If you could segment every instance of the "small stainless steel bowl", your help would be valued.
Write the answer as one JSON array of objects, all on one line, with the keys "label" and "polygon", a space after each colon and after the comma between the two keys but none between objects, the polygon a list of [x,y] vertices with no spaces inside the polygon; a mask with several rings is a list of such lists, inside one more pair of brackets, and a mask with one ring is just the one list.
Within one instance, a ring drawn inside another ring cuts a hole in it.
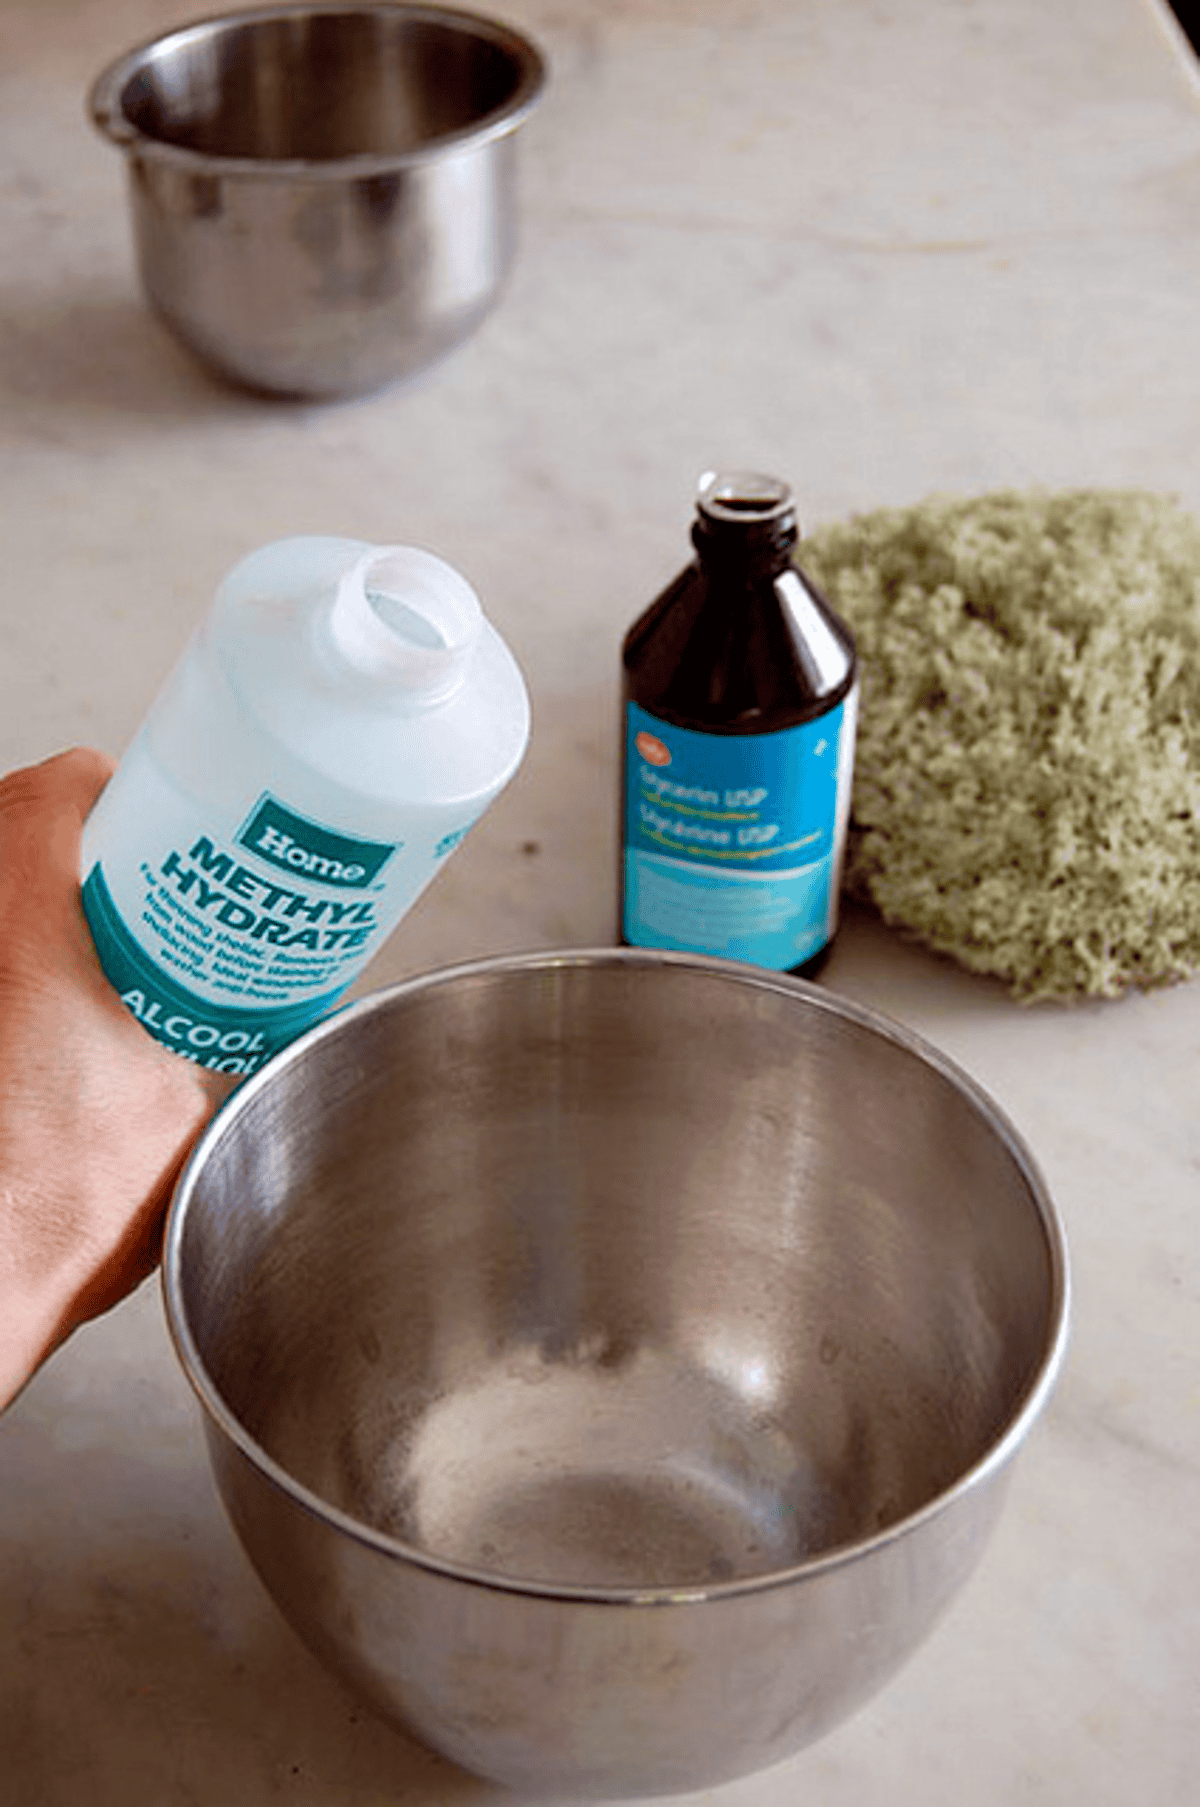
[{"label": "small stainless steel bowl", "polygon": [[166,1310],[181,1359],[202,1404],[215,1475],[234,1525],[270,1593],[311,1646],[381,1710],[466,1767],[521,1789],[575,1798],[684,1792],[780,1761],[856,1708],[903,1663],[965,1581],[995,1520],[1012,1460],[1048,1396],[1064,1347],[1068,1285],[1063,1230],[1034,1163],[1011,1126],[961,1070],[904,1030],[827,992],[742,966],[628,950],[503,958],[430,975],[369,997],[295,1043],[236,1094],[199,1145],[172,1204],[164,1263]]},{"label": "small stainless steel bowl", "polygon": [[544,59],[527,37],[489,18],[432,5],[297,5],[229,14],[186,25],[120,58],[95,81],[89,103],[92,121],[126,153],[134,231],[143,290],[152,308],[183,343],[222,375],[259,390],[314,399],[361,394],[424,370],[463,342],[493,307],[516,253],[515,135],[544,86]]}]

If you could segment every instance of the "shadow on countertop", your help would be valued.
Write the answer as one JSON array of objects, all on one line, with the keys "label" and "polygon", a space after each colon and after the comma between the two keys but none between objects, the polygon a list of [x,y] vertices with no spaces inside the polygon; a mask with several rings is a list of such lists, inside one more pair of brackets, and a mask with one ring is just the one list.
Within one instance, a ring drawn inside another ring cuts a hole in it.
[{"label": "shadow on countertop", "polygon": [[[281,402],[227,386],[179,347],[149,309],[134,294],[60,294],[49,305],[44,294],[15,289],[0,298],[0,388],[12,413],[25,415],[24,427],[36,436],[54,437],[54,415],[119,417],[193,424],[199,419],[253,418],[280,411]],[[283,407],[303,411],[303,404],[282,403]]]},{"label": "shadow on countertop", "polygon": [[[186,1534],[172,1536],[149,1503],[142,1522],[130,1524],[125,1536],[75,1541],[48,1530],[35,1546],[10,1550],[0,1565],[0,1610],[8,1647],[0,1676],[0,1797],[40,1807],[122,1807],[159,1802],[188,1807],[281,1800],[293,1807],[329,1807],[330,1802],[388,1803],[390,1807],[491,1807],[505,1798],[497,1788],[462,1771],[382,1722],[309,1655],[247,1575],[239,1553],[214,1535],[199,1548]],[[61,1464],[66,1488],[82,1478],[69,1460]],[[77,1510],[86,1513],[86,1491],[74,1494]]]},{"label": "shadow on countertop", "polygon": [[149,1281],[119,1308],[74,1334],[0,1418],[0,1800],[11,1807],[243,1807],[270,1801],[293,1807],[430,1807],[502,1807],[507,1797],[383,1722],[310,1654],[284,1621],[252,1572],[218,1502],[191,1393],[171,1355],[156,1281]]}]

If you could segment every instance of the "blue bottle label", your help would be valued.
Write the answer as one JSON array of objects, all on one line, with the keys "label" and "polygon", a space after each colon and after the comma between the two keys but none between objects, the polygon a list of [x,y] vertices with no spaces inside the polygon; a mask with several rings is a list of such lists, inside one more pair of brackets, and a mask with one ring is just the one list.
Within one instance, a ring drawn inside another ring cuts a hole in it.
[{"label": "blue bottle label", "polygon": [[834,934],[852,776],[857,690],[845,699],[816,719],[788,729],[757,735],[719,735],[671,726],[634,703],[627,705],[623,936],[630,945],[692,951],[787,971],[814,956]]}]

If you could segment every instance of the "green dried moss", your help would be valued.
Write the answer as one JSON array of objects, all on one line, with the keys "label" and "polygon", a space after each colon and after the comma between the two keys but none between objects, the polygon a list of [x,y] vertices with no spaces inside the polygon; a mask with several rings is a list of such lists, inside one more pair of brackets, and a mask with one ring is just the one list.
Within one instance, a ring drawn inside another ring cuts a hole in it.
[{"label": "green dried moss", "polygon": [[847,872],[847,890],[873,902],[884,918],[976,971],[998,976],[1023,1000],[1105,996],[1177,982],[1200,970],[1200,523],[1167,498],[1139,491],[1000,492],[969,500],[935,498],[917,507],[878,511],[814,530],[800,548],[801,561],[855,630],[862,662],[863,689]]}]

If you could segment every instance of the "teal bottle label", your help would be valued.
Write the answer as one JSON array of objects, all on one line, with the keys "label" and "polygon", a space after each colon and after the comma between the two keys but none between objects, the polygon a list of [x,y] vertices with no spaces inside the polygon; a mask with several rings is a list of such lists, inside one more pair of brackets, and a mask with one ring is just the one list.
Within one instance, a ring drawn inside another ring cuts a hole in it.
[{"label": "teal bottle label", "polygon": [[211,1069],[244,1077],[257,1070],[269,1057],[326,1014],[339,1000],[345,987],[318,999],[307,999],[296,1005],[258,1012],[217,1003],[170,976],[145,953],[126,928],[109,891],[102,868],[96,864],[83,884],[83,907],[102,968],[124,1004],[154,1038],[182,1056]]},{"label": "teal bottle label", "polygon": [[297,814],[268,793],[263,795],[247,823],[237,833],[235,840],[262,860],[292,875],[302,874],[338,888],[361,889],[370,885],[397,849],[395,843],[379,843],[345,836]]},{"label": "teal bottle label", "polygon": [[760,735],[719,735],[672,726],[632,703],[627,706],[623,937],[631,945],[699,952],[783,971],[799,966],[819,952],[834,932],[851,783],[857,693],[853,689],[843,701],[809,723]]},{"label": "teal bottle label", "polygon": [[155,1038],[182,1056],[219,1071],[245,1077],[336,1005],[385,931],[380,908],[387,864],[403,845],[350,837],[309,820],[267,793],[226,841],[216,828],[199,829],[191,806],[144,774],[134,844],[92,858],[82,886],[82,904],[101,967],[128,1009]]}]

